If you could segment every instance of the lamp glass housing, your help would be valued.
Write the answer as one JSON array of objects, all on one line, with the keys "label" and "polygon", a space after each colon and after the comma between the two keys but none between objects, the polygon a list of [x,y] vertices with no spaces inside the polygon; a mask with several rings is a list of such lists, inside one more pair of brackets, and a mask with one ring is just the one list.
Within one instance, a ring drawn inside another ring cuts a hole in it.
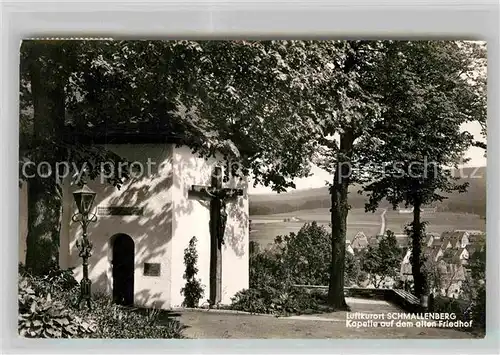
[{"label": "lamp glass housing", "polygon": [[95,199],[96,193],[90,189],[87,185],[85,185],[80,189],[78,190],[73,193],[74,198],[79,211],[82,214],[87,215],[89,214]]}]

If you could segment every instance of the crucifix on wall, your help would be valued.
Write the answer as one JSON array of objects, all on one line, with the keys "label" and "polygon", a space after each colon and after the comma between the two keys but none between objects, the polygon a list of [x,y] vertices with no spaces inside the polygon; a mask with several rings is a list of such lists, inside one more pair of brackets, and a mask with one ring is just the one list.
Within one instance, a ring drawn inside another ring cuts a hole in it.
[{"label": "crucifix on wall", "polygon": [[228,215],[227,214],[226,205],[228,201],[238,196],[243,196],[243,189],[225,188],[222,187],[222,168],[217,166],[213,169],[211,186],[193,185],[191,191],[201,196],[201,197],[210,199],[210,230],[211,242],[210,271],[209,300],[211,305],[216,305],[221,301],[222,287],[222,255],[221,250],[224,243],[224,234]]}]

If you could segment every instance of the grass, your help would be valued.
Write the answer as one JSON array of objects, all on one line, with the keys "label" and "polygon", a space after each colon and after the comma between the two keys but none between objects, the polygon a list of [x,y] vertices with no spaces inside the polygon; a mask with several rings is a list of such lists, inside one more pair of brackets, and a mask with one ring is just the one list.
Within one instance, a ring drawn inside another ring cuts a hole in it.
[{"label": "grass", "polygon": [[[330,217],[329,208],[318,208],[320,209],[303,210],[294,212],[260,216],[251,216],[252,222],[252,231],[250,235],[250,240],[255,241],[264,246],[273,242],[276,236],[298,231],[305,223],[315,221],[329,229]],[[347,235],[348,239],[352,239],[358,231],[362,231],[367,235],[375,235],[379,233],[381,224],[380,211],[373,213],[365,213],[363,209],[353,209],[349,212],[348,221],[348,228]],[[299,221],[284,222],[283,220],[288,217],[296,217],[300,219]]]}]

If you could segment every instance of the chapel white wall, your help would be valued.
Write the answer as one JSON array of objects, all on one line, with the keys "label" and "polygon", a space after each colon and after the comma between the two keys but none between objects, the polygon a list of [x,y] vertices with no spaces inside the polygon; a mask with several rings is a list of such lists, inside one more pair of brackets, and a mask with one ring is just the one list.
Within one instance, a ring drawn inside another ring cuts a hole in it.
[{"label": "chapel white wall", "polygon": [[[121,233],[129,235],[135,243],[134,302],[137,306],[142,306],[168,309],[171,304],[170,290],[171,278],[172,198],[172,145],[135,145],[107,145],[108,149],[131,162],[139,162],[147,169],[148,158],[157,165],[150,164],[151,174],[145,172],[142,176],[128,181],[119,189],[99,180],[89,181],[88,186],[97,193],[94,205],[96,211],[98,207],[121,206],[144,207],[144,214],[140,216],[108,216],[98,215],[98,221],[89,226],[88,235],[93,244],[93,254],[89,262],[89,276],[92,281],[93,292],[101,292],[112,294],[112,271],[111,267],[112,249],[112,237]],[[76,241],[81,235],[81,227],[76,223],[68,223],[68,267],[75,267],[75,276],[79,281],[82,276],[81,260],[76,247]],[[161,273],[159,277],[143,275],[144,262],[161,264]],[[70,221],[72,214],[76,212],[76,203],[72,203],[63,215],[63,220]],[[71,194],[77,187],[69,187],[69,178],[65,187],[69,191],[64,198],[73,200]]]},{"label": "chapel white wall", "polygon": [[245,194],[234,201],[228,202],[227,206],[228,214],[228,219],[225,231],[225,244],[223,245],[222,256],[222,304],[231,304],[231,298],[238,292],[249,287],[249,213],[248,184],[246,179],[240,180],[233,180],[226,186],[233,188],[242,188]]}]

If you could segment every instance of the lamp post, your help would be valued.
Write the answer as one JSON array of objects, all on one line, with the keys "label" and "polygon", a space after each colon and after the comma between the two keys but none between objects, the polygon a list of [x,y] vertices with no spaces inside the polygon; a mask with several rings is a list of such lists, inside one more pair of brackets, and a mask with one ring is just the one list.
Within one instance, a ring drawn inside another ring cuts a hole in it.
[{"label": "lamp post", "polygon": [[77,242],[77,247],[79,251],[79,255],[82,259],[83,263],[83,277],[80,284],[80,294],[78,299],[77,306],[80,308],[82,302],[86,302],[89,309],[91,309],[91,282],[88,276],[88,260],[91,255],[92,245],[87,236],[87,227],[91,222],[95,222],[97,218],[95,214],[90,213],[96,194],[84,183],[83,187],[73,193],[74,199],[79,211],[72,216],[72,221],[81,223],[82,229],[82,237]]}]

